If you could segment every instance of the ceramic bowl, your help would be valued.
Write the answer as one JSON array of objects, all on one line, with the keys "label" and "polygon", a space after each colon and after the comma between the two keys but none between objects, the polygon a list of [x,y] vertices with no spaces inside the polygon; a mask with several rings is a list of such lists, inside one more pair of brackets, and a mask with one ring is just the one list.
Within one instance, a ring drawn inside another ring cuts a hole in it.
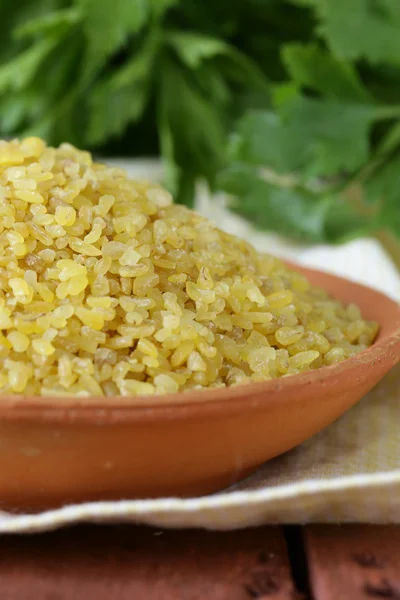
[{"label": "ceramic bowl", "polygon": [[335,420],[358,401],[400,360],[400,309],[398,304],[376,291],[328,274],[297,267],[312,283],[325,288],[336,298],[346,303],[354,302],[359,305],[365,317],[379,322],[381,330],[377,341],[366,351],[337,365],[282,379],[230,388],[146,398],[96,398],[2,397],[0,405],[0,507],[9,510],[34,510],[80,501],[172,496],[203,495],[231,485],[269,459],[296,446]]}]

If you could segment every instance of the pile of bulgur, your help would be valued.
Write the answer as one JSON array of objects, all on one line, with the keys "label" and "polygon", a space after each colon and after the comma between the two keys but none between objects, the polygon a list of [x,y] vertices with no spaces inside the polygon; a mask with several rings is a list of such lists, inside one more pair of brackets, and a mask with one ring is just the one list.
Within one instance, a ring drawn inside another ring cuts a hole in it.
[{"label": "pile of bulgur", "polygon": [[26,139],[0,143],[0,394],[39,395],[141,395],[234,385],[289,375],[341,361],[371,345],[377,332],[377,324],[364,321],[357,306],[344,307],[272,256],[260,255],[247,243],[216,228],[211,222],[182,206],[174,205],[169,194],[157,185],[130,180],[123,171],[92,162],[91,155],[65,143],[55,150],[36,137]]}]

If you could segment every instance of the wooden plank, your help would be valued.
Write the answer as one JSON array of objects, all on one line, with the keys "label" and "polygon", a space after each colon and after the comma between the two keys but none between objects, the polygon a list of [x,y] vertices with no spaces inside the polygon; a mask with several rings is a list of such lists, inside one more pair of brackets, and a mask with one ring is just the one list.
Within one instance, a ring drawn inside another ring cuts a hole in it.
[{"label": "wooden plank", "polygon": [[315,600],[370,600],[382,598],[400,600],[400,527],[390,526],[354,525],[356,526],[308,526],[305,531],[305,543],[309,567],[310,581]]},{"label": "wooden plank", "polygon": [[294,591],[284,538],[280,528],[264,528],[237,532],[217,533],[197,531],[161,531],[130,526],[84,526],[42,535],[0,538],[0,600],[87,600],[92,598],[98,600],[250,600],[292,600],[297,597]]}]

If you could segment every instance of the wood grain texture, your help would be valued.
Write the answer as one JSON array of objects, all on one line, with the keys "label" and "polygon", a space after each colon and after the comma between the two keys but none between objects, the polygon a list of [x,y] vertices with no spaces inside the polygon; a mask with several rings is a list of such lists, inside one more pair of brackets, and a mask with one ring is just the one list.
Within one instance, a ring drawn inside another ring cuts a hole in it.
[{"label": "wood grain texture", "polygon": [[164,531],[126,526],[111,527],[103,526],[84,526],[42,535],[0,538],[0,600],[244,600],[292,600],[298,597],[293,586],[284,538],[280,528],[263,528],[238,532],[216,533],[197,531]]},{"label": "wood grain texture", "polygon": [[367,600],[382,599],[400,600],[400,527],[392,526],[358,526],[312,526],[305,529],[305,543],[308,560],[311,587],[316,600]]}]

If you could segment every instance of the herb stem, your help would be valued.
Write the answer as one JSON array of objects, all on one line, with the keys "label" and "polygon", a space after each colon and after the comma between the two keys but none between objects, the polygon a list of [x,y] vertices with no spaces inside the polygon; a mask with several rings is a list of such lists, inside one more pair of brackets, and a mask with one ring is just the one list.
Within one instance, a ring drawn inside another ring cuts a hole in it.
[{"label": "herb stem", "polygon": [[381,120],[392,119],[396,119],[400,118],[400,106],[396,105],[392,106],[387,106],[377,107],[375,113],[375,115],[376,119]]}]

